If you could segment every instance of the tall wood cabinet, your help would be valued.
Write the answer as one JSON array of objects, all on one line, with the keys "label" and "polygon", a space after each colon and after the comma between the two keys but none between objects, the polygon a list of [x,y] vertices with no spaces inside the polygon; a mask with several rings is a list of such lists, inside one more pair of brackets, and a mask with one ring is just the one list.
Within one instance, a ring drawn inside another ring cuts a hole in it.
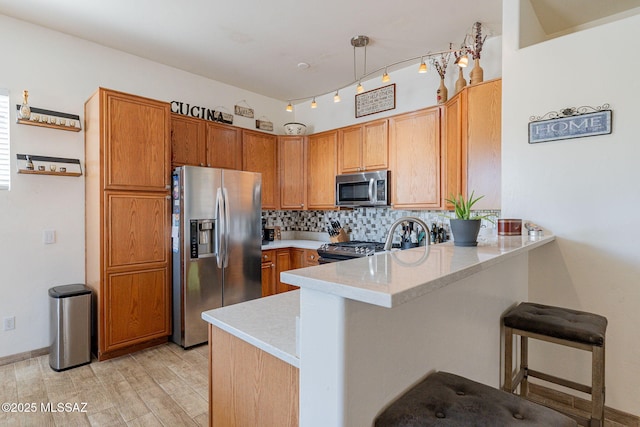
[{"label": "tall wood cabinet", "polygon": [[170,331],[170,282],[169,265],[170,243],[170,104],[101,88],[85,104],[85,129],[86,283],[94,292],[94,311],[96,318],[94,351],[100,361],[166,341]]},{"label": "tall wood cabinet", "polygon": [[309,209],[335,209],[335,177],[337,173],[337,131],[329,131],[308,136],[307,151],[307,204]]},{"label": "tall wood cabinet", "polygon": [[262,174],[262,209],[279,209],[280,201],[279,183],[277,173],[277,136],[249,130],[242,130],[243,154],[243,166],[242,170],[254,172],[258,172]]},{"label": "tall wood cabinet", "polygon": [[[445,173],[443,199],[452,195],[462,194],[466,196],[472,191],[477,195],[485,195],[473,208],[478,209],[501,209],[501,203],[501,78],[467,87],[445,104],[444,111],[445,131],[443,148],[445,152],[443,159],[443,165]],[[443,207],[452,208],[449,204],[443,202]]]},{"label": "tall wood cabinet", "polygon": [[306,205],[306,183],[307,179],[306,168],[306,148],[305,137],[301,136],[278,136],[278,173],[280,185],[280,208],[298,210],[305,209]]},{"label": "tall wood cabinet", "polygon": [[389,155],[392,174],[392,186],[391,195],[394,209],[412,209],[439,208],[441,203],[440,158],[440,107],[433,107],[413,112],[394,116],[389,119]]}]

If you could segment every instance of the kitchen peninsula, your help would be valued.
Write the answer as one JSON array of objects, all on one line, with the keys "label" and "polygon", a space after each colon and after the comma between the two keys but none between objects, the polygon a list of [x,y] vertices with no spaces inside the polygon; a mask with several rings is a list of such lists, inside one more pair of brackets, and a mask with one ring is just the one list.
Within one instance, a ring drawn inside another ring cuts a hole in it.
[{"label": "kitchen peninsula", "polygon": [[[456,247],[449,243],[400,251],[379,253],[372,256],[281,273],[282,282],[297,286],[300,290],[205,312],[202,317],[210,323],[210,346],[212,366],[210,413],[213,419],[222,412],[236,422],[248,413],[251,421],[277,413],[279,425],[326,426],[369,426],[377,414],[407,388],[432,371],[446,370],[495,387],[501,383],[501,350],[500,317],[509,307],[528,298],[528,252],[552,242],[554,235],[538,237],[496,237],[473,248]],[[252,394],[247,396],[234,395],[247,381]],[[228,351],[229,339],[244,349],[236,353]],[[233,369],[222,375],[218,364],[225,364]],[[248,373],[248,378],[234,378],[235,373]],[[277,394],[269,395],[261,388],[266,384],[265,389]]]}]

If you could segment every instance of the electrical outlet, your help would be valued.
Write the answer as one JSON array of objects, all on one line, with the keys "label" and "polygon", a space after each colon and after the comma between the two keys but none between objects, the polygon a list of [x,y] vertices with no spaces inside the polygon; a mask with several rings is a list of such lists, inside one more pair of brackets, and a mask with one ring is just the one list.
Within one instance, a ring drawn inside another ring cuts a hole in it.
[{"label": "electrical outlet", "polygon": [[49,229],[45,230],[43,230],[43,243],[46,244],[54,244],[56,239],[56,234],[55,230]]},{"label": "electrical outlet", "polygon": [[5,317],[3,320],[4,331],[12,330],[15,329],[15,316],[10,316],[12,317]]}]

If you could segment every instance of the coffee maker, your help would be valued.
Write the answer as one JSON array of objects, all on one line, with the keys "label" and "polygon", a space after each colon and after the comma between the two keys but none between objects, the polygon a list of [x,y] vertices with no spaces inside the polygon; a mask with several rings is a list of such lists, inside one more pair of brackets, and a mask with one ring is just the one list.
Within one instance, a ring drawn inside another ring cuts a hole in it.
[{"label": "coffee maker", "polygon": [[263,245],[268,243],[268,241],[265,228],[266,228],[266,219],[263,217],[262,216],[261,222],[262,226],[261,227],[261,233],[262,243]]}]

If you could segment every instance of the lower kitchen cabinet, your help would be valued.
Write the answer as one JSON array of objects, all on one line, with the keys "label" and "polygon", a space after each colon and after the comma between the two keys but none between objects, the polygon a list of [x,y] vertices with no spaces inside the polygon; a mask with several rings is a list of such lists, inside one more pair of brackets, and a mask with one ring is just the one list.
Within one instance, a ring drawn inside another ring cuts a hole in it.
[{"label": "lower kitchen cabinet", "polygon": [[110,352],[154,339],[166,337],[170,330],[170,318],[168,314],[170,309],[169,283],[167,281],[166,267],[139,271],[112,273],[107,275],[105,294],[102,300],[104,316],[100,320],[105,333],[101,336],[104,340],[103,347],[106,352]]},{"label": "lower kitchen cabinet", "polygon": [[298,287],[289,285],[280,281],[280,273],[284,271],[311,266],[319,265],[317,251],[312,249],[291,248],[262,250],[262,297],[297,289]]}]

